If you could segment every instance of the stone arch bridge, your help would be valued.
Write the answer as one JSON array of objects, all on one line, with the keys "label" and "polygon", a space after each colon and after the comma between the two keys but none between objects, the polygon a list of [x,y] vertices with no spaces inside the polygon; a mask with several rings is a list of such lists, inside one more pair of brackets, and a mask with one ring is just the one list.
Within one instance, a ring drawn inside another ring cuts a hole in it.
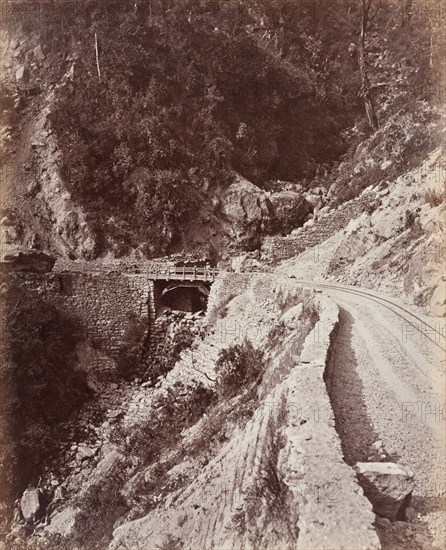
[{"label": "stone arch bridge", "polygon": [[68,315],[77,319],[82,330],[89,340],[114,355],[119,351],[124,333],[129,323],[129,314],[148,318],[151,330],[155,328],[157,318],[167,308],[191,312],[206,310],[207,301],[212,284],[219,275],[219,270],[211,267],[172,266],[166,263],[144,262],[125,264],[118,261],[103,263],[96,262],[58,261],[52,271],[44,273],[20,272],[11,273],[8,279],[8,286],[13,284],[21,287],[32,296],[53,304]]}]

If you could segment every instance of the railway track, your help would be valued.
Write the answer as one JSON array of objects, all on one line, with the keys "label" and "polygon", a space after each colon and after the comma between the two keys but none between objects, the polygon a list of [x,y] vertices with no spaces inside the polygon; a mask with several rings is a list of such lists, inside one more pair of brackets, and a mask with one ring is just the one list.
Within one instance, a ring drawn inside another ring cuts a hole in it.
[{"label": "railway track", "polygon": [[[420,317],[402,306],[388,299],[377,296],[363,290],[348,288],[334,284],[312,282],[296,280],[296,283],[302,286],[310,286],[314,288],[318,288],[332,290],[360,296],[372,301],[388,309],[413,327],[445,353],[446,360],[446,337],[445,332],[446,324],[439,330],[428,323]],[[415,319],[418,323],[414,323]]]}]

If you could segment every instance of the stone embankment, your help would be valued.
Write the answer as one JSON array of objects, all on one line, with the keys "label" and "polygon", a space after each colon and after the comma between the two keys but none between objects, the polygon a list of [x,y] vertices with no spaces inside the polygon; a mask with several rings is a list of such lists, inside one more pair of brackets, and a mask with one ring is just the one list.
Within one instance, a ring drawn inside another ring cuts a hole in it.
[{"label": "stone embankment", "polygon": [[[107,420],[96,430],[96,437],[71,449],[74,470],[64,478],[65,500],[57,505],[44,532],[68,535],[75,529],[76,509],[89,487],[107,483],[111,475],[108,463],[121,472],[115,482],[131,504],[138,500],[140,489],[137,480],[150,480],[153,465],[137,465],[128,472],[120,465],[123,453],[113,434],[132,433],[156,415],[156,398],[169,392],[178,381],[185,385],[199,381],[213,388],[217,377],[215,366],[221,350],[249,339],[255,348],[265,350],[265,369],[254,403],[253,414],[244,419],[242,406],[243,386],[236,397],[218,403],[224,414],[209,418],[220,419],[221,425],[211,427],[219,434],[207,451],[201,452],[210,442],[206,439],[207,413],[195,424],[182,433],[179,458],[166,473],[167,484],[153,493],[153,507],[145,516],[121,518],[113,534],[110,549],[135,548],[146,549],[148,539],[154,547],[165,545],[167,536],[182,542],[184,549],[207,548],[277,548],[292,545],[298,548],[350,548],[379,549],[380,545],[373,524],[376,516],[356,479],[355,472],[344,460],[324,379],[331,335],[338,321],[338,307],[329,299],[298,287],[291,278],[263,274],[225,274],[211,288],[208,312],[204,320],[207,330],[181,358],[167,375],[156,383],[135,383],[122,399],[107,411]],[[109,285],[110,303],[114,297],[113,287]],[[157,464],[169,458],[163,454]],[[197,454],[189,453],[198,444]]]},{"label": "stone embankment", "polygon": [[272,263],[296,256],[308,248],[312,247],[321,243],[342,229],[346,227],[351,220],[356,218],[366,211],[371,212],[377,205],[379,198],[375,191],[366,190],[358,197],[347,202],[341,206],[324,214],[318,213],[316,218],[298,229],[293,231],[291,235],[280,237],[275,236],[266,238],[262,247],[262,260]]},{"label": "stone embankment", "polygon": [[380,544],[373,526],[374,518],[371,506],[358,484],[354,471],[344,462],[340,439],[335,428],[334,417],[324,380],[331,335],[338,321],[338,310],[336,304],[322,296],[319,301],[320,318],[306,340],[298,363],[283,384],[286,397],[286,408],[288,412],[284,432],[285,445],[280,454],[280,469],[285,482],[291,491],[298,514],[299,536],[295,548],[379,548]]}]

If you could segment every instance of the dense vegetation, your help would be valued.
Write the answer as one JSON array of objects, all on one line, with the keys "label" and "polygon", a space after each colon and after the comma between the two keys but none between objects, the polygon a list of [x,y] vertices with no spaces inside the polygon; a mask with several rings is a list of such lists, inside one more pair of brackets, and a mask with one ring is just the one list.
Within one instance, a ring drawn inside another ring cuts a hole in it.
[{"label": "dense vegetation", "polygon": [[266,366],[265,356],[262,350],[255,349],[253,345],[249,340],[245,340],[242,344],[237,344],[221,350],[216,365],[216,372],[218,375],[218,388],[220,393],[224,396],[230,396],[236,394],[240,389],[246,385],[253,384],[254,388],[260,383]]},{"label": "dense vegetation", "polygon": [[[51,62],[39,77],[59,80],[72,71],[58,89],[52,119],[62,153],[63,175],[72,194],[89,214],[89,222],[103,243],[110,239],[119,244],[114,252],[121,255],[143,243],[142,252],[149,256],[164,253],[178,238],[179,227],[198,215],[201,206],[210,204],[213,191],[238,173],[262,187],[272,180],[285,180],[310,185],[317,174],[329,174],[356,145],[372,133],[365,116],[357,49],[361,23],[361,0],[322,2],[315,0],[250,0],[226,2],[209,2],[201,0],[137,0],[133,2],[85,0],[66,7],[62,1],[39,6],[46,25],[34,26]],[[432,100],[442,71],[440,14],[429,15],[429,3],[412,1],[372,0],[366,39],[366,56],[378,123],[382,123],[404,105],[413,107],[416,100]]]},{"label": "dense vegetation", "polygon": [[[332,101],[315,98],[315,85],[306,66],[310,61],[307,53],[302,52],[303,62],[299,68],[265,50],[246,29],[246,24],[255,18],[246,13],[224,15],[208,13],[189,2],[180,2],[157,17],[150,17],[147,5],[142,3],[134,10],[101,9],[93,13],[89,41],[83,41],[76,65],[73,85],[62,91],[53,119],[64,154],[65,176],[75,196],[101,215],[96,224],[126,234],[130,242],[144,240],[146,228],[163,237],[157,246],[175,239],[175,227],[190,218],[203,201],[203,191],[209,184],[225,183],[233,170],[259,184],[271,178],[297,179],[310,174],[316,163],[336,158],[342,150],[342,144],[335,136],[352,120],[344,107],[342,114]],[[93,29],[98,36],[100,79],[92,45]],[[149,255],[161,252],[156,246],[144,251]],[[135,228],[135,213],[139,222]]]}]

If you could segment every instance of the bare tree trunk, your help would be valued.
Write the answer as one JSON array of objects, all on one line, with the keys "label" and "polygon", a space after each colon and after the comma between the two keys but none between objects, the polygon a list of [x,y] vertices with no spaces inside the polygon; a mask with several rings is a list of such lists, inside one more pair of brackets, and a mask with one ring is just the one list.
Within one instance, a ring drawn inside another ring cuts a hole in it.
[{"label": "bare tree trunk", "polygon": [[368,69],[366,57],[366,48],[365,43],[366,39],[367,27],[369,20],[369,14],[372,0],[362,0],[361,20],[360,37],[358,50],[359,64],[361,79],[361,86],[360,95],[363,99],[369,124],[375,131],[379,126],[378,120],[372,95],[370,82],[368,74]]},{"label": "bare tree trunk", "polygon": [[433,36],[431,33],[430,40],[430,55],[429,62],[430,68],[433,68]]},{"label": "bare tree trunk", "polygon": [[95,46],[96,60],[98,76],[99,80],[101,80],[101,75],[99,61],[99,55],[98,44],[97,33],[95,33]]}]

